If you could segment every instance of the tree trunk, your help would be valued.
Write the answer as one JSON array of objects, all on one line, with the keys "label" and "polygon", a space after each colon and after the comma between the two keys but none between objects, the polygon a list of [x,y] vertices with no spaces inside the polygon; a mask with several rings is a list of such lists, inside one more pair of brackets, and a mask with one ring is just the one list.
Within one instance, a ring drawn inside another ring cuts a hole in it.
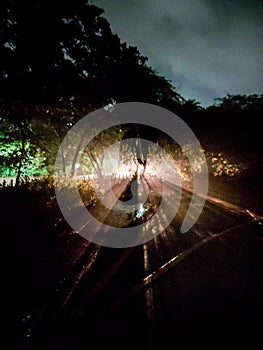
[{"label": "tree trunk", "polygon": [[23,160],[25,153],[25,142],[23,134],[22,135],[22,140],[21,149],[21,153],[19,161],[17,173],[15,185],[16,187],[19,186],[22,170],[23,162],[24,158]]},{"label": "tree trunk", "polygon": [[95,166],[94,165],[95,171],[96,171],[98,176],[101,177],[102,175],[99,164],[96,158],[92,153],[93,152],[89,152],[90,157],[92,161]]},{"label": "tree trunk", "polygon": [[66,167],[64,153],[63,147],[61,145],[61,154],[62,168],[63,175],[66,176]]},{"label": "tree trunk", "polygon": [[75,172],[76,162],[81,148],[83,143],[84,137],[82,137],[80,141],[74,154],[71,166],[70,175],[70,177],[73,177]]}]

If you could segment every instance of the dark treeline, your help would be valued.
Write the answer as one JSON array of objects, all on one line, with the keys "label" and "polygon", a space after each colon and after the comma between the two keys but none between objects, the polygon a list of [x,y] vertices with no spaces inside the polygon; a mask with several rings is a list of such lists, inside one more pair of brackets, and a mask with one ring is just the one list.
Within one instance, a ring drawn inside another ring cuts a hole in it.
[{"label": "dark treeline", "polygon": [[57,148],[69,128],[89,112],[112,103],[133,101],[157,104],[176,113],[188,123],[199,136],[211,130],[224,130],[226,135],[239,135],[240,139],[244,140],[244,132],[248,135],[247,142],[259,148],[260,144],[259,124],[262,112],[263,96],[229,95],[215,101],[214,105],[203,109],[196,100],[187,100],[177,92],[172,83],[153,69],[147,63],[147,57],[142,56],[137,48],[119,40],[118,35],[112,33],[110,25],[103,15],[103,9],[88,3],[87,0],[30,0],[26,1],[12,0],[2,0],[1,5],[0,82],[1,91],[0,102],[0,140],[1,144],[0,159],[0,170],[2,177],[16,173],[18,179],[23,174],[35,175],[53,164]]},{"label": "dark treeline", "polygon": [[86,0],[65,1],[33,0],[23,2],[15,0],[8,0],[1,3],[3,16],[2,20],[1,44],[1,82],[4,98],[22,99],[26,103],[56,103],[61,96],[65,99],[75,96],[75,104],[91,105],[97,107],[104,105],[113,100],[118,102],[127,101],[142,101],[169,105],[174,107],[182,102],[182,98],[174,89],[171,83],[147,66],[147,58],[141,55],[137,48],[121,42],[118,36],[113,34],[107,20],[102,16],[103,10],[93,5],[88,5]]}]

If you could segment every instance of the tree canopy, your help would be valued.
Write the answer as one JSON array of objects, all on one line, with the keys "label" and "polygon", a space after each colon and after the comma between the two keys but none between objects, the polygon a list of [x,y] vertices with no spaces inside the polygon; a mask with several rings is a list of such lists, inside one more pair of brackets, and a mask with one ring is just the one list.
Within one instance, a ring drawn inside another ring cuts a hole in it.
[{"label": "tree canopy", "polygon": [[[0,102],[2,122],[12,125],[4,131],[10,136],[2,138],[2,144],[9,145],[11,139],[20,145],[19,153],[25,161],[29,156],[25,146],[28,142],[34,143],[36,149],[40,148],[47,154],[46,159],[54,159],[54,151],[70,127],[90,111],[111,103],[138,101],[158,104],[171,109],[179,107],[184,99],[175,90],[171,83],[147,65],[147,57],[142,56],[137,48],[121,42],[118,35],[113,34],[109,23],[103,16],[103,10],[83,0],[28,0],[24,2],[17,0],[5,0],[0,4],[2,12],[0,38],[0,83],[2,94]],[[22,165],[21,160],[17,162],[20,175]]]},{"label": "tree canopy", "polygon": [[169,100],[179,103],[181,98],[175,91],[171,83],[158,74],[146,64],[147,58],[141,55],[138,49],[120,41],[119,37],[112,33],[109,22],[102,15],[104,10],[88,3],[87,0],[30,0],[23,2],[16,0],[6,0],[1,5],[3,14],[1,36],[1,70],[0,81],[6,97],[22,98],[28,102],[49,102],[60,96],[67,97],[73,96],[84,104],[91,103],[95,105],[104,104],[111,100],[119,101],[139,101],[164,103]]},{"label": "tree canopy", "polygon": [[[148,59],[139,52],[138,48],[121,41],[118,35],[112,33],[110,24],[103,15],[104,10],[91,4],[86,0],[2,0],[0,6],[2,16],[0,20],[0,87],[1,91],[0,104],[0,139],[2,150],[0,154],[1,162],[16,171],[19,177],[23,172],[25,162],[32,160],[37,153],[41,159],[41,166],[46,169],[53,163],[56,151],[67,131],[80,119],[89,112],[112,103],[136,101],[156,104],[175,112],[197,131],[220,127],[223,123],[234,132],[239,125],[244,131],[247,122],[239,122],[250,119],[250,132],[253,128],[251,122],[258,126],[262,109],[262,95],[228,95],[215,101],[214,105],[204,110],[196,100],[187,100],[177,92],[172,83],[148,65]],[[30,169],[35,169],[37,165],[32,164]]]}]

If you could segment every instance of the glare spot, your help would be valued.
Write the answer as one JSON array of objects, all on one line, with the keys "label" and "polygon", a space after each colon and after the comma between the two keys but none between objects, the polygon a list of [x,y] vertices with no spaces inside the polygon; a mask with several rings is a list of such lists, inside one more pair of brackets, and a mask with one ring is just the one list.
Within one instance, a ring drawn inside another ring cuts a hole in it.
[{"label": "glare spot", "polygon": [[153,234],[156,234],[157,232],[157,227],[155,226],[153,226],[152,231]]},{"label": "glare spot", "polygon": [[145,206],[144,208],[144,203],[140,203],[139,206],[139,208],[136,214],[136,218],[138,219],[142,217],[146,211]]},{"label": "glare spot", "polygon": [[235,162],[230,161],[228,158],[221,153],[216,154],[212,153],[208,153],[207,156],[208,163],[210,166],[213,175],[216,176],[220,176],[225,175],[229,177],[232,177],[241,173],[242,169],[241,165]]},{"label": "glare spot", "polygon": [[66,48],[63,47],[62,50],[63,56],[65,60],[68,60],[74,64],[75,64],[76,60],[71,57],[68,53]]},{"label": "glare spot", "polygon": [[16,45],[14,44],[10,41],[9,42],[5,42],[3,46],[6,48],[7,48],[13,51],[16,49]]}]

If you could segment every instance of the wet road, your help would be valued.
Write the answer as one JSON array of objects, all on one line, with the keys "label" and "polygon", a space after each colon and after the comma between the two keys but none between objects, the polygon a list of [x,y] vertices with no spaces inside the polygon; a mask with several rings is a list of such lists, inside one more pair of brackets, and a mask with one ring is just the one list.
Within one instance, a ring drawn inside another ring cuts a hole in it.
[{"label": "wet road", "polygon": [[[185,234],[180,233],[180,226],[189,206],[192,194],[187,191],[182,191],[179,208],[173,220],[163,232],[143,244],[126,248],[112,248],[87,242],[78,253],[69,274],[66,276],[67,282],[43,312],[36,324],[35,333],[31,341],[34,346],[53,347],[68,347],[84,348],[91,343],[98,347],[103,344],[113,345],[117,348],[136,349],[168,348],[168,344],[173,343],[169,348],[175,348],[176,341],[183,341],[185,345],[195,340],[200,343],[213,336],[217,343],[227,341],[237,345],[257,341],[262,318],[263,266],[263,240],[262,219],[258,215],[247,210],[214,198],[207,198],[204,208],[195,225]],[[99,204],[90,211],[101,222],[123,227],[131,226],[150,218],[146,216],[137,217],[121,213],[117,218],[103,204]],[[158,178],[148,178],[149,195],[147,199],[149,212],[153,216],[160,202],[163,185]],[[129,180],[116,181],[112,184],[115,195],[125,200],[130,198]],[[163,215],[174,208],[175,198],[181,194],[176,186],[169,184],[170,191]],[[155,223],[145,227],[155,233],[157,228]],[[98,231],[100,226],[91,228]]]}]

